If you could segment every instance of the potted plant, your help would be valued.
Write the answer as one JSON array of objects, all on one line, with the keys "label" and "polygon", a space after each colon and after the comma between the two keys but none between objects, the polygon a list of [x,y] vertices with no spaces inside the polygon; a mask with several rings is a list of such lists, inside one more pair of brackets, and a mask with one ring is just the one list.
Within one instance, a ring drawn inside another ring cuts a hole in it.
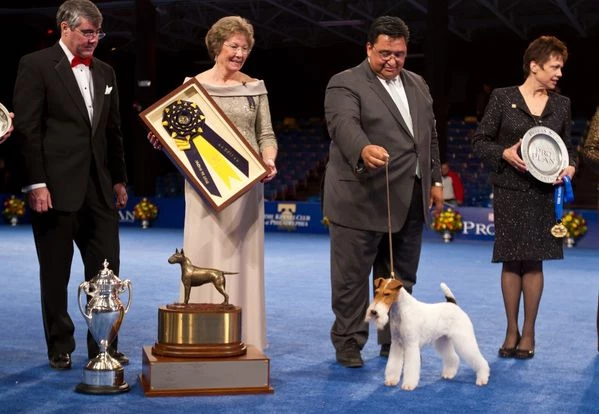
[{"label": "potted plant", "polygon": [[149,227],[151,221],[157,218],[158,212],[158,207],[146,198],[143,198],[139,203],[135,205],[133,212],[135,218],[141,221],[142,228],[145,229]]},{"label": "potted plant", "polygon": [[463,223],[461,214],[458,211],[451,208],[447,208],[434,218],[433,226],[433,230],[441,234],[444,242],[448,243],[452,241],[455,233],[460,232],[463,228]]},{"label": "potted plant", "polygon": [[19,217],[22,217],[25,213],[25,204],[23,200],[16,197],[15,195],[11,195],[10,197],[4,201],[3,207],[3,214],[5,218],[9,221],[12,226],[17,226]]},{"label": "potted plant", "polygon": [[567,231],[565,242],[566,246],[570,248],[575,246],[578,240],[582,237],[587,233],[588,229],[586,221],[583,216],[573,211],[568,211],[563,215],[562,219],[562,223],[565,227]]}]

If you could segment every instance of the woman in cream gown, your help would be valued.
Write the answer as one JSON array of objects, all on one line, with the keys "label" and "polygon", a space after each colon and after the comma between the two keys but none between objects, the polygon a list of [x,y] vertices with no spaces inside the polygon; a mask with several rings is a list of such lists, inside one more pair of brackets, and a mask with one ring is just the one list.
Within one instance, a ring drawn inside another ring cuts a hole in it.
[{"label": "woman in cream gown", "polygon": [[[221,211],[217,213],[186,181],[185,188],[184,254],[197,266],[215,268],[239,274],[226,276],[226,290],[230,297],[229,303],[242,308],[242,339],[246,345],[251,345],[262,351],[267,347],[264,287],[264,207],[263,184],[259,183],[246,193]],[[215,23],[206,35],[206,44],[209,52],[215,61],[215,66],[195,77],[266,163],[270,171],[264,182],[272,179],[276,174],[275,160],[277,152],[277,144],[272,128],[266,88],[263,81],[252,78],[240,71],[254,43],[253,28],[245,19],[235,16],[229,16],[221,19]],[[224,297],[210,284],[191,289],[190,303],[221,303]]]}]

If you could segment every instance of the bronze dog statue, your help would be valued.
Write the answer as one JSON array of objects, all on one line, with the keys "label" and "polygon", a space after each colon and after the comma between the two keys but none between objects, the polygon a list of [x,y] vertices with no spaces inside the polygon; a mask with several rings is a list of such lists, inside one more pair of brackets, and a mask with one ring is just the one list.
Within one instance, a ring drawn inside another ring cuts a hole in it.
[{"label": "bronze dog statue", "polygon": [[229,297],[225,290],[226,284],[225,275],[234,274],[238,274],[238,272],[228,272],[211,268],[204,268],[198,267],[192,264],[189,258],[185,256],[183,249],[180,252],[177,248],[175,253],[169,257],[168,262],[171,264],[179,263],[181,266],[181,279],[184,286],[185,292],[184,304],[188,304],[190,295],[191,287],[200,286],[211,282],[217,290],[224,296],[224,300],[221,304],[228,304]]}]

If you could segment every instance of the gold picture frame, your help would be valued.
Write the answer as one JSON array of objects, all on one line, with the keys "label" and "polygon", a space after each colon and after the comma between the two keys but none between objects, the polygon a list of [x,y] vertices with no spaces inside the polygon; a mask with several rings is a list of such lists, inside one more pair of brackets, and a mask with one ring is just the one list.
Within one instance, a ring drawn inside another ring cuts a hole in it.
[{"label": "gold picture frame", "polygon": [[139,114],[140,118],[159,140],[165,153],[192,186],[216,211],[221,211],[246,192],[267,175],[268,168],[259,155],[195,78],[191,78],[180,86]]}]

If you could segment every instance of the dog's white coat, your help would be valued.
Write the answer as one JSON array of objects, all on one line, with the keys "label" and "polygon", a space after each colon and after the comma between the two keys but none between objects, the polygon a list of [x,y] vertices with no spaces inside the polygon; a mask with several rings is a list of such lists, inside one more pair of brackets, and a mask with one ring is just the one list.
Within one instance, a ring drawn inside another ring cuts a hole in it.
[{"label": "dog's white coat", "polygon": [[[420,349],[424,345],[432,342],[443,360],[442,377],[451,380],[457,373],[460,363],[460,356],[476,373],[476,384],[482,386],[487,384],[490,376],[490,367],[480,351],[476,340],[472,323],[469,317],[458,305],[448,302],[429,304],[418,301],[403,288],[394,289],[396,297],[391,306],[385,302],[383,295],[387,295],[386,301],[390,303],[389,290],[384,285],[380,289],[367,310],[366,321],[374,321],[378,329],[382,329],[390,320],[392,340],[389,356],[385,371],[385,385],[394,386],[398,384],[403,370],[403,380],[401,388],[405,390],[413,390],[417,387],[420,378],[421,358]],[[451,292],[443,282],[441,288],[447,297],[454,298]],[[397,283],[396,279],[385,279],[383,283],[393,280]]]}]

